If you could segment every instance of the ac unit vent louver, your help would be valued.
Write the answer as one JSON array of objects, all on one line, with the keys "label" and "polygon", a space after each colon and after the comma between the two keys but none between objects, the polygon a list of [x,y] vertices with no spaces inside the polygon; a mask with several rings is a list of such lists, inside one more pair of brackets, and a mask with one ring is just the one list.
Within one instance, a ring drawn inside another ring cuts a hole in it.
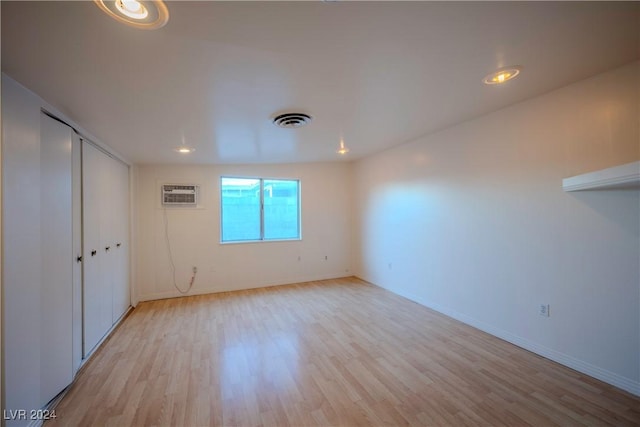
[{"label": "ac unit vent louver", "polygon": [[272,120],[275,125],[279,127],[286,128],[296,128],[301,127],[311,122],[312,118],[309,114],[292,112],[278,115]]},{"label": "ac unit vent louver", "polygon": [[162,204],[165,205],[192,206],[197,206],[197,185],[162,185]]}]

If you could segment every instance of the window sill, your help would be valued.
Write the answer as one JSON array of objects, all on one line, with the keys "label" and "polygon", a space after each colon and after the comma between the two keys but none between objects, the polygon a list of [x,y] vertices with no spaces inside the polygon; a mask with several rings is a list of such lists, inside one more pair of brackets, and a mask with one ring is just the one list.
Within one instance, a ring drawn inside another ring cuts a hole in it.
[{"label": "window sill", "polygon": [[294,242],[298,242],[302,241],[302,238],[294,238],[292,239],[279,239],[259,240],[255,240],[235,241],[219,242],[220,245],[227,245],[248,244],[254,244],[271,243]]}]

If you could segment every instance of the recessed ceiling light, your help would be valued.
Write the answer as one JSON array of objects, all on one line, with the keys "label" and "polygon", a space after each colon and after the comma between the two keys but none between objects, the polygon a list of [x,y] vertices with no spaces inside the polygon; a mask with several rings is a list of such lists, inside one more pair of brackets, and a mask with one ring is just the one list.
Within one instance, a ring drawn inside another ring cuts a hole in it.
[{"label": "recessed ceiling light", "polygon": [[167,7],[162,0],[117,0],[113,1],[107,0],[94,0],[98,7],[110,16],[118,21],[137,28],[144,29],[156,29],[165,25],[168,21],[169,16]]},{"label": "recessed ceiling light", "polygon": [[486,76],[483,80],[484,83],[488,85],[502,84],[518,76],[522,69],[522,67],[518,66],[510,66],[501,68],[494,72]]},{"label": "recessed ceiling light", "polygon": [[339,148],[336,152],[341,155],[345,155],[346,154],[350,151],[349,148],[346,147],[344,143],[344,141],[341,137],[340,142]]},{"label": "recessed ceiling light", "polygon": [[148,10],[143,4],[138,1],[134,0],[116,0],[115,5],[116,9],[122,14],[136,20],[141,20],[145,19],[148,15]]},{"label": "recessed ceiling light", "polygon": [[182,154],[186,154],[191,153],[195,151],[195,148],[190,147],[186,146],[180,146],[178,147],[177,147],[173,150],[175,151]]}]

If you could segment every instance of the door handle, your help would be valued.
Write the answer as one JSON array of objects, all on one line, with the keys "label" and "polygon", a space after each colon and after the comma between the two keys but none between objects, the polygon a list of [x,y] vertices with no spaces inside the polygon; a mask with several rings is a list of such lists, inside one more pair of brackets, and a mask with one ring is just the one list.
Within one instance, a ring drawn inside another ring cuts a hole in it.
[{"label": "door handle", "polygon": [[97,250],[92,250],[91,252],[91,256],[95,256],[97,254]]}]

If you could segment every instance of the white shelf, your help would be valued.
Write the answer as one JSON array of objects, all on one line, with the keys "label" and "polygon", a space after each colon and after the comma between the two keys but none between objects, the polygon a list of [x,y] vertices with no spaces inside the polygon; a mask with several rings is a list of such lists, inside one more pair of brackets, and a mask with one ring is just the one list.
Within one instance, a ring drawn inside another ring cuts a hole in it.
[{"label": "white shelf", "polygon": [[572,191],[609,189],[640,188],[640,161],[635,162],[608,168],[567,178],[563,179],[563,190],[568,192]]}]

